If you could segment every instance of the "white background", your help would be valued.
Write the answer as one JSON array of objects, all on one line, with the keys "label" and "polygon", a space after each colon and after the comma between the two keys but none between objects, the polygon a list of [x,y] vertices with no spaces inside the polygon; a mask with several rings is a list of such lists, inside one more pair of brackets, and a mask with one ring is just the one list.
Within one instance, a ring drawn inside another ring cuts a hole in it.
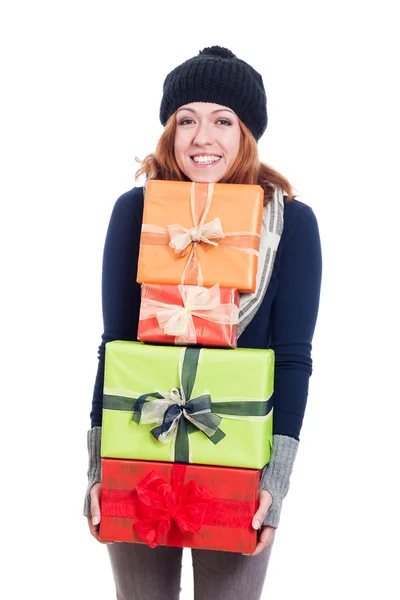
[{"label": "white background", "polygon": [[[324,256],[324,273],[320,315],[314,342],[314,371],[298,457],[271,559],[264,599],[398,599],[399,530],[399,325],[398,172],[399,153],[398,28],[394,13],[395,1],[290,1],[227,3],[171,2],[158,7],[152,2],[53,1],[19,2],[3,2],[0,17],[1,83],[1,167],[2,393],[1,446],[2,484],[1,535],[3,551],[2,597],[9,599],[113,599],[113,583],[105,548],[90,538],[85,519],[81,516],[86,474],[86,434],[102,326],[100,288],[103,243],[111,211],[117,196],[134,186],[135,159],[152,151],[162,130],[158,117],[163,78],[172,68],[211,44],[226,46],[262,73],[268,96],[269,126],[259,145],[261,158],[289,177],[301,200],[312,206],[319,221]],[[189,557],[185,555],[182,600],[192,599]]]}]

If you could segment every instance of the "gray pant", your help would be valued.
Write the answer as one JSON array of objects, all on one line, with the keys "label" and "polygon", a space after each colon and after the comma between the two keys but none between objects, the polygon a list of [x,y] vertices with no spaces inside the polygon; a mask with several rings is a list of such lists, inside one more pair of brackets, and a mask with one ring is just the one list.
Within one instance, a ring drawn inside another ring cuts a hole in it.
[{"label": "gray pant", "polygon": [[[115,543],[107,546],[111,562],[117,593],[117,600],[178,600],[180,591],[182,548],[160,547],[152,549],[145,545],[125,543]],[[234,553],[193,549],[192,556],[195,600],[260,600],[273,543],[273,539],[268,548],[255,557]]]}]

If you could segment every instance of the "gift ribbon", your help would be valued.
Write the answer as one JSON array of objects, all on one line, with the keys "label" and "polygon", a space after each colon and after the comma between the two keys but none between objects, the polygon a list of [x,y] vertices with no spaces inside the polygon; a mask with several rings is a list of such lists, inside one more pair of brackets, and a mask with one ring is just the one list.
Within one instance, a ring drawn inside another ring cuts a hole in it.
[{"label": "gift ribbon", "polygon": [[195,344],[197,340],[196,330],[193,319],[194,316],[215,323],[228,325],[232,326],[238,324],[238,307],[233,303],[221,304],[221,295],[219,285],[216,284],[210,288],[196,286],[178,285],[178,289],[182,299],[183,305],[173,305],[146,297],[146,284],[143,284],[139,320],[145,320],[155,317],[163,334],[174,336],[176,344]]},{"label": "gift ribbon", "polygon": [[170,545],[183,546],[183,536],[185,532],[199,533],[203,525],[210,525],[237,528],[250,528],[254,507],[250,501],[217,499],[209,491],[192,480],[184,484],[186,469],[185,465],[173,464],[171,475],[171,484],[153,471],[140,482],[134,490],[102,489],[101,502],[102,516],[136,520],[133,527],[143,541],[153,548],[165,541],[166,535]]},{"label": "gift ribbon", "polygon": [[219,217],[214,218],[211,222],[205,223],[212,201],[214,184],[196,183],[192,182],[191,187],[191,195],[190,199],[193,224],[192,228],[186,228],[179,224],[172,224],[165,228],[150,224],[142,223],[141,245],[168,245],[173,248],[177,256],[182,258],[189,254],[188,258],[181,277],[181,283],[202,286],[203,282],[203,275],[197,252],[197,244],[205,244],[208,248],[224,245],[252,254],[258,254],[260,239],[259,234],[252,232],[224,232]]},{"label": "gift ribbon", "polygon": [[214,444],[218,443],[226,436],[219,428],[222,418],[212,412],[210,393],[206,390],[201,395],[191,398],[196,378],[199,358],[199,349],[192,349],[186,348],[180,353],[179,366],[180,388],[173,388],[170,393],[158,390],[154,393],[147,393],[140,396],[137,401],[134,409],[133,420],[138,423],[148,424],[153,423],[160,424],[151,431],[155,438],[162,443],[175,442],[174,456],[176,462],[189,462],[190,451],[189,446],[189,424],[202,431]]},{"label": "gift ribbon", "polygon": [[184,463],[191,462],[190,439],[188,434],[200,429],[214,444],[218,444],[225,436],[219,427],[222,417],[246,420],[254,420],[259,417],[268,418],[272,408],[272,396],[269,400],[231,399],[226,401],[216,400],[212,401],[208,390],[193,399],[192,394],[195,383],[202,350],[198,348],[182,348],[179,359],[179,368],[180,388],[176,387],[169,392],[165,392],[160,390],[140,395],[137,399],[122,395],[105,393],[103,399],[103,409],[133,411],[133,420],[139,424],[146,424],[155,423],[159,425],[150,431],[160,443],[168,443],[173,442],[174,461]]},{"label": "gift ribbon", "polygon": [[219,240],[225,237],[220,220],[218,217],[208,223],[187,229],[180,225],[169,225],[168,229],[170,236],[169,246],[173,248],[177,254],[182,254],[190,244],[194,245],[201,242],[209,244],[214,246],[218,246],[218,242],[212,239]]}]

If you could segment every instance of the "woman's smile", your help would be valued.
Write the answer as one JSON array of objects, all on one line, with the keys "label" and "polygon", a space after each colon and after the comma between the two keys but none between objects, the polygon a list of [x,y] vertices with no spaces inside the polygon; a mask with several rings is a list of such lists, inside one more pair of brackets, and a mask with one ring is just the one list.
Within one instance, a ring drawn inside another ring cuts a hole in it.
[{"label": "woman's smile", "polygon": [[192,156],[191,157],[192,161],[200,168],[209,167],[215,166],[215,165],[221,158],[221,156],[213,154],[199,153],[196,154]]}]

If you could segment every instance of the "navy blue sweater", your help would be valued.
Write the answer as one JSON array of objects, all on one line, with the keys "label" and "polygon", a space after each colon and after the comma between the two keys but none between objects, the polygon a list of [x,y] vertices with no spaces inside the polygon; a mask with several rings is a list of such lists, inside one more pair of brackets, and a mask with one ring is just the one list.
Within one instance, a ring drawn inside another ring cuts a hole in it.
[{"label": "navy blue sweater", "polygon": [[[285,204],[284,215],[284,227],[269,286],[258,312],[238,340],[238,347],[257,348],[272,348],[275,352],[274,418],[273,423],[274,434],[286,435],[299,440],[307,399],[309,378],[312,372],[311,345],[318,312],[322,267],[320,242],[317,221],[311,208],[299,201],[295,200]],[[104,331],[99,349],[99,364],[95,383],[91,417],[92,427],[101,425],[104,372],[105,343],[115,340],[137,340],[137,333],[140,302],[140,286],[136,281],[138,255],[143,211],[143,188],[137,187],[122,195],[114,206],[106,237],[103,260],[102,292]]]}]

